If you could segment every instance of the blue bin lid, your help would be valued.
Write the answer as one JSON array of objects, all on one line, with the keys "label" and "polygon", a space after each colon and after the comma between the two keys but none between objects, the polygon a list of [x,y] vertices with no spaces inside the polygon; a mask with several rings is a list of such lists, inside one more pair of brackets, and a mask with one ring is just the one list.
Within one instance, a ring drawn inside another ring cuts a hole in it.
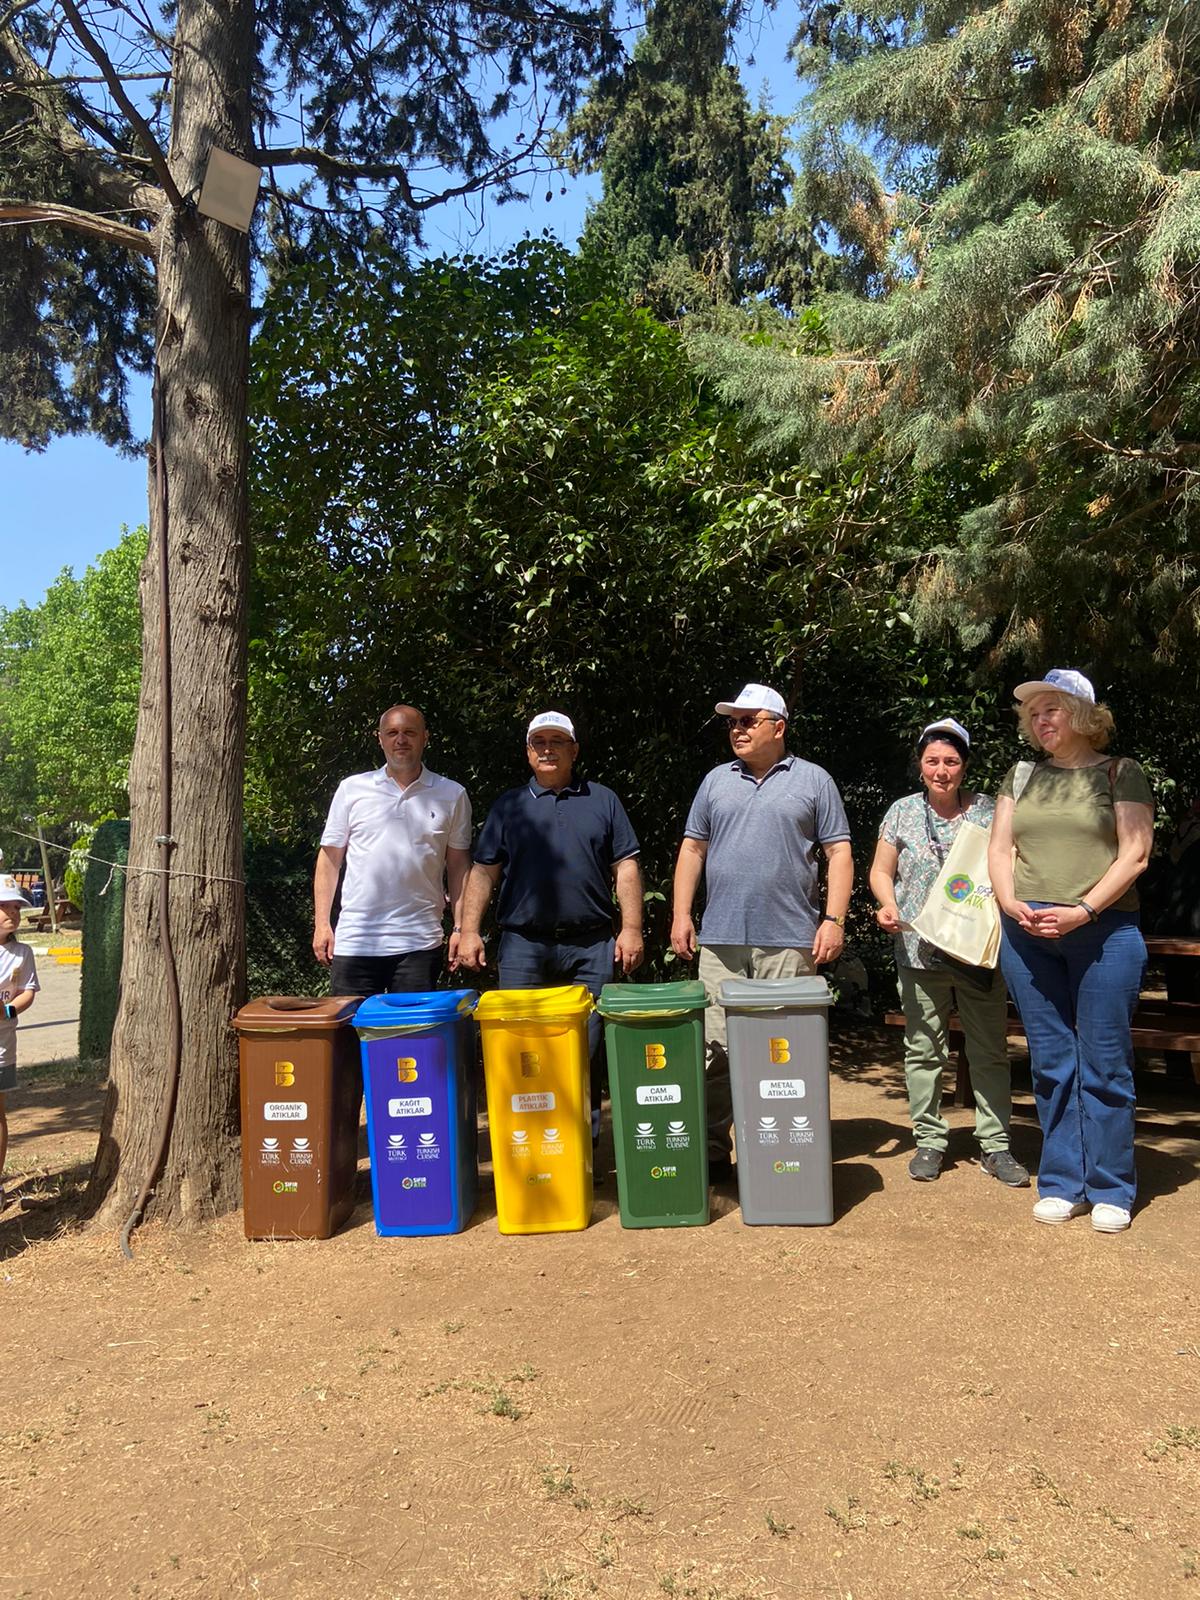
[{"label": "blue bin lid", "polygon": [[723,981],[718,988],[718,1003],[724,1008],[742,1011],[759,1010],[809,1009],[827,1007],[832,1004],[833,996],[825,978],[804,975],[792,978],[772,979],[758,979],[736,978]]},{"label": "blue bin lid", "polygon": [[477,991],[465,989],[404,993],[385,993],[370,997],[362,1002],[354,1018],[354,1025],[361,1032],[369,1031],[376,1038],[392,1029],[407,1032],[417,1027],[433,1027],[472,1013],[478,999]]}]

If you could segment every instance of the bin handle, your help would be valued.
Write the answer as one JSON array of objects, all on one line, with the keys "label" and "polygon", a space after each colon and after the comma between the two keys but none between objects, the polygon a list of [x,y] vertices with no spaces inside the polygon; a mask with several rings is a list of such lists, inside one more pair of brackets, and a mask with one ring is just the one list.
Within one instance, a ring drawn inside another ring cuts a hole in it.
[{"label": "bin handle", "polygon": [[[412,1035],[428,1033],[441,1024],[435,1023],[426,1023],[422,1024],[398,1024],[379,1027],[359,1026],[355,1028],[361,1041],[403,1037]],[[456,1017],[442,1019],[448,1021],[460,1020]]]},{"label": "bin handle", "polygon": [[259,1035],[282,1036],[293,1036],[298,1031],[294,1028],[283,1026],[278,1027],[262,1026],[252,1026],[240,1025],[235,1022],[234,1027],[240,1036]]},{"label": "bin handle", "polygon": [[507,1014],[502,1017],[490,1017],[476,1018],[482,1027],[489,1024],[508,1025],[516,1024],[523,1025],[541,1024],[548,1025],[565,1025],[581,1018],[585,1020],[590,1013],[581,1011],[572,1015],[558,1013],[551,1015],[528,1015]]},{"label": "bin handle", "polygon": [[318,1008],[322,1003],[320,999],[293,997],[271,997],[267,1003],[271,1010],[286,1012],[308,1011]]},{"label": "bin handle", "polygon": [[627,1020],[648,1021],[686,1016],[706,1009],[701,1005],[687,1007],[655,1010],[651,1011],[610,1011],[600,1007],[596,1008],[606,1020]]},{"label": "bin handle", "polygon": [[722,1004],[722,1009],[729,1011],[738,1011],[757,1014],[777,1014],[789,1011],[800,1012],[807,1010],[820,1010],[829,1009],[832,1005],[832,1001],[821,1001],[777,1006],[763,1006],[740,1002]]}]

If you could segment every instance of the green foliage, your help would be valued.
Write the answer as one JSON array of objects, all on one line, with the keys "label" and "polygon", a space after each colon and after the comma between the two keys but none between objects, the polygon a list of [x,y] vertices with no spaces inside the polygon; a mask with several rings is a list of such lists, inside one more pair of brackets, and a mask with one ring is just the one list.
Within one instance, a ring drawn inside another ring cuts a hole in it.
[{"label": "green foliage", "polygon": [[125,864],[129,859],[129,821],[113,820],[102,823],[91,838],[90,851],[93,858],[86,863],[81,897],[77,899],[68,886],[68,894],[82,910],[82,935],[83,961],[80,999],[79,1054],[82,1060],[104,1060],[109,1055],[119,996],[122,961],[126,873],[105,863]]},{"label": "green foliage", "polygon": [[276,841],[247,838],[245,850],[245,906],[247,993],[253,996],[322,994],[328,991],[328,972],[316,962],[312,949],[312,876],[315,847],[309,840],[290,847]]},{"label": "green foliage", "polygon": [[138,572],[146,547],[145,529],[124,532],[117,546],[104,554],[78,579],[66,568],[38,606],[0,610],[0,706],[3,710],[0,755],[7,811],[14,823],[40,818],[48,825],[92,820],[127,810],[127,773],[137,715],[141,654]]},{"label": "green foliage", "polygon": [[298,811],[308,832],[313,810],[351,766],[372,765],[379,753],[372,734],[380,710],[394,699],[409,698],[435,712],[454,701],[422,679],[428,665],[447,658],[442,605],[448,588],[455,613],[462,608],[444,549],[425,529],[438,483],[449,469],[458,409],[476,376],[493,370],[500,351],[539,325],[555,325],[581,277],[563,249],[548,241],[526,241],[499,259],[432,260],[416,266],[379,246],[347,282],[332,264],[302,266],[273,285],[255,344],[251,423],[254,555],[250,628],[250,723],[247,792],[249,825],[259,832],[288,832]]},{"label": "green foliage", "polygon": [[1186,663],[1200,623],[1200,578],[1193,533],[1200,501],[1200,187],[1194,152],[1200,116],[1200,31],[1193,7],[1119,7],[1092,0],[1067,12],[1042,0],[1026,6],[954,3],[932,10],[904,2],[843,11],[810,5],[803,14],[799,67],[813,85],[805,159],[810,197],[860,257],[860,293],[828,296],[821,307],[827,344],[814,344],[804,328],[772,342],[708,350],[726,398],[743,406],[770,448],[800,454],[818,468],[873,452],[919,473],[986,461],[954,538],[923,570],[914,600],[919,621],[934,627],[959,625],[972,644],[987,635],[1008,665],[1068,654],[1101,667],[1141,656]]},{"label": "green foliage", "polygon": [[77,836],[66,861],[63,876],[64,891],[68,899],[76,906],[82,908],[85,875],[95,829],[86,826]]},{"label": "green foliage", "polygon": [[584,257],[604,264],[621,292],[645,300],[666,316],[765,295],[785,306],[810,295],[822,262],[799,206],[790,200],[795,178],[790,162],[786,119],[751,108],[731,53],[733,32],[742,7],[727,0],[658,0],[647,9],[646,27],[622,73],[597,86],[571,122],[560,144],[573,169],[602,173],[603,197],[589,212],[580,248]]},{"label": "green foliage", "polygon": [[[721,607],[728,580],[703,577],[697,536],[708,517],[695,490],[715,451],[734,448],[694,377],[678,337],[620,301],[594,297],[588,277],[559,247],[529,243],[497,262],[432,262],[416,269],[379,257],[374,275],[336,304],[284,284],[264,323],[256,398],[257,554],[251,672],[253,714],[251,812],[255,825],[312,834],[315,815],[347,768],[377,760],[372,731],[379,712],[392,698],[409,698],[427,709],[435,736],[429,760],[471,783],[478,804],[521,773],[521,718],[544,703],[569,701],[589,733],[611,722],[601,747],[588,743],[589,767],[598,778],[612,761],[614,740],[636,750],[649,789],[665,753],[710,716],[682,692],[694,650],[718,664],[754,647],[735,638]],[[629,745],[631,683],[648,669],[668,711],[662,728],[640,727]],[[308,426],[295,443],[294,416],[302,409]]]}]

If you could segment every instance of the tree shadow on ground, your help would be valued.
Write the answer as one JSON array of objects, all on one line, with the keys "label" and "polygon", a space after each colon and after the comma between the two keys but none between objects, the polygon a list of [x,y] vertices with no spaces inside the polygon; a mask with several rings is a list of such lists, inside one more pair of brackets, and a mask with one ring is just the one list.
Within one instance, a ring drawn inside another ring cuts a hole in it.
[{"label": "tree shadow on ground", "polygon": [[23,1176],[8,1179],[4,1184],[5,1195],[17,1198],[17,1209],[0,1222],[0,1260],[7,1260],[44,1241],[80,1229],[88,1218],[83,1203],[92,1163],[87,1158],[53,1170],[44,1168]]},{"label": "tree shadow on ground", "polygon": [[834,1222],[840,1221],[851,1211],[884,1188],[883,1176],[872,1162],[843,1160],[835,1163],[833,1171]]}]

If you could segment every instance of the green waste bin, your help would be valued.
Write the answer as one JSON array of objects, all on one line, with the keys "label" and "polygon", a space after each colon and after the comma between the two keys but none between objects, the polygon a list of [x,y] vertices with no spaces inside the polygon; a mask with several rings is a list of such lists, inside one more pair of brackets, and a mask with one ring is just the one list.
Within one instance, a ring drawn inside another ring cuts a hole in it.
[{"label": "green waste bin", "polygon": [[706,995],[702,982],[691,981],[659,984],[609,984],[603,988],[597,1008],[604,1019],[613,1121],[620,1217],[626,1228],[705,1225],[709,1219],[709,1207],[703,1024]]}]

